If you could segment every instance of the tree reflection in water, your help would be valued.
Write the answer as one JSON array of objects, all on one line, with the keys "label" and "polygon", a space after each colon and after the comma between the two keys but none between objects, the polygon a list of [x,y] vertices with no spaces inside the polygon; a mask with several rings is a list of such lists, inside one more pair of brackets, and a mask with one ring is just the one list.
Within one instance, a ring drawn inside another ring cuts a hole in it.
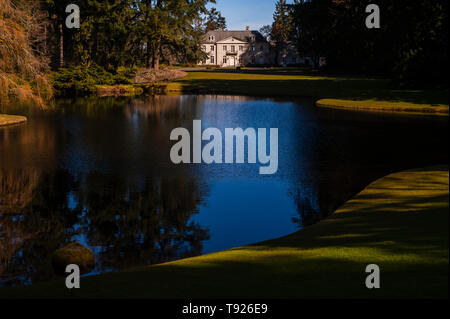
[{"label": "tree reflection in water", "polygon": [[[194,180],[183,177],[167,178],[145,178],[141,180],[129,181],[121,177],[92,172],[85,175],[73,176],[64,170],[58,170],[53,173],[40,173],[36,170],[26,170],[0,171],[0,184],[2,188],[0,202],[0,285],[11,285],[24,284],[40,280],[48,280],[54,276],[50,263],[52,251],[73,240],[78,240],[92,249],[96,255],[97,265],[93,272],[101,272],[120,269],[140,265],[151,264],[200,254],[202,250],[202,241],[209,239],[208,231],[191,220],[192,215],[198,213],[197,206],[201,203],[205,190],[198,186]],[[22,190],[27,190],[27,194],[21,194]]]}]

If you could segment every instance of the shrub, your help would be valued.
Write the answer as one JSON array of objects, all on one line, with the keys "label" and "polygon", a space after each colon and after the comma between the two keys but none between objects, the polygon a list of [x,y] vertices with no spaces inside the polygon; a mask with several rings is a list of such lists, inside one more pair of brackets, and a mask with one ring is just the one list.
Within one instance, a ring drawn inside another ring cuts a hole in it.
[{"label": "shrub", "polygon": [[132,80],[130,80],[130,78],[123,74],[116,74],[118,75],[114,75],[114,78],[115,84],[132,84]]},{"label": "shrub", "polygon": [[52,73],[52,80],[54,88],[56,89],[59,95],[89,95],[97,91],[97,85],[107,85],[128,84],[132,84],[125,74],[112,74],[101,67],[97,65],[86,66],[84,65],[77,66],[68,68],[62,68],[57,71]]},{"label": "shrub", "polygon": [[48,59],[39,54],[38,50],[34,50],[34,45],[38,45],[41,43],[36,35],[40,34],[42,25],[39,16],[32,9],[40,6],[37,1],[30,3],[23,1],[0,0],[0,106],[8,105],[12,102],[31,103],[45,108],[47,102],[51,99],[53,92],[52,88],[47,79],[46,74],[48,67]]}]

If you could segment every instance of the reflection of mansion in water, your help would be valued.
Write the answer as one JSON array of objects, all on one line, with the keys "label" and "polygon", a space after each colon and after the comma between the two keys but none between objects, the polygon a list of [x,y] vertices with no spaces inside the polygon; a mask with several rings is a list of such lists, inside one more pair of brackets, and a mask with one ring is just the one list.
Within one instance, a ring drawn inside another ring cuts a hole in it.
[{"label": "reflection of mansion in water", "polygon": [[248,26],[245,31],[236,31],[220,30],[210,31],[205,34],[203,38],[202,49],[207,55],[206,59],[198,63],[202,65],[226,67],[237,67],[245,65],[269,65],[274,64],[278,65],[313,64],[312,60],[307,57],[301,57],[298,53],[293,43],[287,43],[281,47],[277,55],[273,44],[269,43],[263,35],[257,31],[251,31]]}]

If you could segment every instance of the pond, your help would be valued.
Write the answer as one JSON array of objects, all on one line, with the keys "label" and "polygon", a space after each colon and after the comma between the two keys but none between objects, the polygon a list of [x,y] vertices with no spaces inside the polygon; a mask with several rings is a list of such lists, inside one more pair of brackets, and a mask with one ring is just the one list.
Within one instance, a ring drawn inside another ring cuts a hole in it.
[{"label": "pond", "polygon": [[[51,263],[52,251],[76,239],[94,251],[97,265],[91,274],[113,271],[203,254],[284,236],[322,219],[376,178],[398,170],[448,162],[448,118],[354,112],[316,108],[309,99],[291,101],[237,96],[197,95],[170,96],[158,95],[139,98],[84,98],[69,100],[58,100],[53,110],[17,109],[18,113],[29,116],[28,124],[0,128],[0,286],[22,285],[55,278]],[[194,119],[202,121],[203,127],[230,128],[278,128],[279,139],[278,170],[275,175],[259,175],[259,164],[172,164],[169,154],[174,142],[168,139],[173,128],[185,127],[191,130]]]}]

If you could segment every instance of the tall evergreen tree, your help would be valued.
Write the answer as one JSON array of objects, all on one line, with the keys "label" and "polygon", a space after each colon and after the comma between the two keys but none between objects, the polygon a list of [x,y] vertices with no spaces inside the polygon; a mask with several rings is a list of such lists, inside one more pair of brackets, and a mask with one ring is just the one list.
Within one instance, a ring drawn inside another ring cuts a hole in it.
[{"label": "tall evergreen tree", "polygon": [[48,12],[49,18],[53,25],[53,29],[57,35],[57,39],[58,45],[54,47],[58,49],[58,63],[59,67],[63,67],[65,62],[64,57],[65,50],[64,49],[65,36],[67,35],[68,31],[64,26],[64,22],[66,17],[65,8],[72,2],[69,0],[43,0],[43,9]]},{"label": "tall evergreen tree", "polygon": [[219,29],[226,30],[227,26],[225,17],[222,16],[220,11],[219,11],[214,7],[209,10],[204,27],[204,31],[205,33],[209,31],[217,30]]},{"label": "tall evergreen tree", "polygon": [[193,0],[189,1],[183,0],[135,0],[136,10],[140,13],[139,25],[140,37],[143,43],[146,47],[146,65],[159,70],[162,49],[165,48],[169,49],[179,47],[182,45],[191,45],[191,50],[200,51],[200,33],[197,27],[197,21],[201,19],[202,15],[207,14],[208,11],[206,7],[207,3],[216,1],[206,0]]},{"label": "tall evergreen tree", "polygon": [[330,38],[331,28],[330,10],[333,8],[333,0],[325,0],[313,1],[297,0],[293,8],[293,16],[292,27],[297,50],[301,55],[311,57],[314,62],[314,66],[319,66],[319,61],[321,56],[327,56],[329,52],[330,46],[332,39]]},{"label": "tall evergreen tree", "polygon": [[95,63],[102,66],[111,71],[115,71],[119,66],[125,64],[128,55],[131,53],[129,49],[131,38],[135,25],[135,18],[131,0],[91,0],[83,4],[82,13],[81,28],[74,34],[75,48],[75,52],[78,60],[83,63],[88,64]]},{"label": "tall evergreen tree", "polygon": [[271,39],[275,42],[276,46],[276,63],[278,63],[280,53],[283,48],[288,40],[290,40],[292,35],[293,21],[291,10],[292,6],[286,3],[286,0],[277,0],[275,12],[273,16],[274,20],[272,27]]}]

